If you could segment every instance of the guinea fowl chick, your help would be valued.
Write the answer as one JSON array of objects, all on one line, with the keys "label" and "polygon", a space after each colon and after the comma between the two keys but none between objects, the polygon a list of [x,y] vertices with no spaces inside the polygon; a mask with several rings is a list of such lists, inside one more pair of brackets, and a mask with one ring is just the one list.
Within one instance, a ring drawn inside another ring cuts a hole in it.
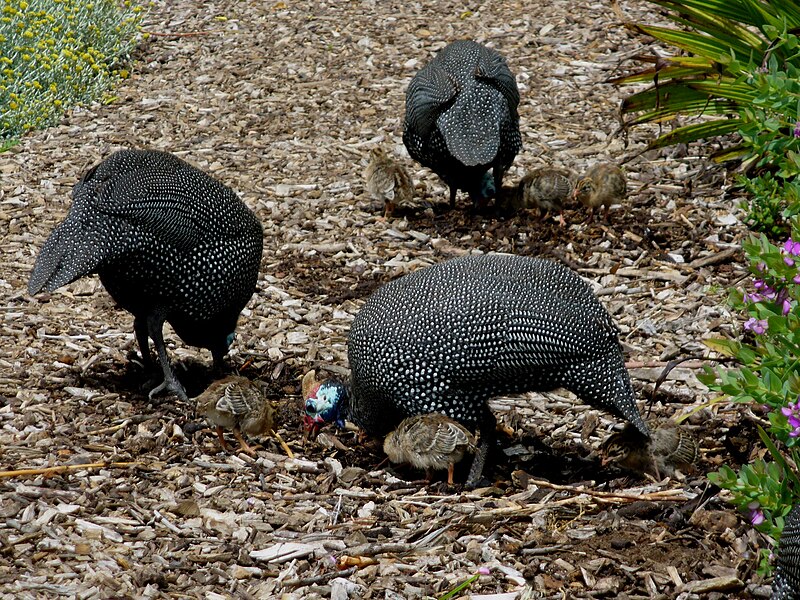
[{"label": "guinea fowl chick", "polygon": [[242,432],[251,436],[256,436],[271,433],[274,425],[274,411],[264,392],[263,386],[244,377],[233,375],[214,382],[197,397],[197,412],[203,415],[216,427],[216,431],[223,449],[229,452],[229,448],[223,437],[222,428],[231,429],[242,450],[254,456],[255,452],[242,437]]},{"label": "guinea fowl chick", "polygon": [[391,218],[393,211],[397,206],[409,203],[413,197],[413,186],[411,178],[406,169],[380,147],[375,147],[370,152],[370,161],[365,171],[364,176],[366,180],[366,188],[372,199],[384,204],[384,218]]},{"label": "guinea fowl chick", "polygon": [[463,459],[465,452],[475,453],[476,449],[476,438],[468,429],[441,413],[428,413],[407,418],[393,431],[386,436],[383,448],[392,463],[408,463],[417,468],[426,469],[426,479],[431,480],[431,471],[448,469],[448,484],[452,485],[454,465]]},{"label": "guinea fowl chick", "polygon": [[602,206],[604,213],[604,219],[608,219],[609,208],[612,204],[624,201],[627,193],[627,181],[623,170],[617,166],[609,163],[599,163],[588,169],[584,177],[579,180],[575,188],[574,195],[581,203],[591,209],[591,214],[593,218],[595,208]]},{"label": "guinea fowl chick", "polygon": [[686,470],[692,468],[699,456],[698,442],[693,434],[670,419],[648,421],[651,437],[648,441],[635,427],[628,425],[621,431],[613,434],[601,445],[602,466],[612,463],[639,474],[649,473],[659,480],[664,476],[672,476],[676,469]]},{"label": "guinea fowl chick", "polygon": [[564,203],[574,194],[576,175],[570,170],[556,167],[543,167],[532,170],[522,178],[519,185],[523,208],[530,208],[537,207],[543,216],[552,211],[557,212],[559,217],[559,223],[564,226],[563,209]]},{"label": "guinea fowl chick", "polygon": [[96,273],[115,302],[134,316],[133,329],[146,367],[154,367],[148,341],[153,340],[164,381],[150,392],[150,397],[165,389],[186,401],[187,395],[170,366],[163,337],[163,324],[168,321],[184,343],[210,349],[216,369],[223,367],[223,360],[233,339],[239,315],[255,291],[263,246],[263,229],[257,217],[230,188],[170,153],[142,150],[119,150],[89,170],[72,189],[72,204],[63,222],[53,230],[38,254],[28,285],[29,294],[53,291],[84,276]]},{"label": "guinea fowl chick", "polygon": [[800,505],[793,508],[786,517],[782,533],[778,543],[777,556],[777,564],[772,589],[771,600],[800,600]]},{"label": "guinea fowl chick", "polygon": [[626,418],[647,437],[649,431],[638,411],[615,324],[587,282],[565,266],[547,260],[515,255],[489,254],[453,258],[400,277],[376,290],[361,308],[352,323],[346,347],[351,374],[348,382],[329,377],[318,382],[312,375],[303,384],[307,428],[316,429],[328,422],[342,427],[347,419],[371,436],[384,436],[408,416],[439,412],[480,433],[480,444],[472,463],[468,485],[477,485],[496,432],[496,420],[487,403],[492,398],[502,395],[567,388],[585,402]]}]

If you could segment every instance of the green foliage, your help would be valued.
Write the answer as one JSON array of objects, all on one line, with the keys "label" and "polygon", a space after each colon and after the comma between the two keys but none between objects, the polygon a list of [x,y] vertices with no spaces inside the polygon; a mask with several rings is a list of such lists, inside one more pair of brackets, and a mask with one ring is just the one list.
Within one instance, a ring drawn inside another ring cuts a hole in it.
[{"label": "green foliage", "polygon": [[[712,340],[708,345],[715,350],[737,359],[740,367],[733,369],[706,369],[699,379],[711,389],[727,396],[733,401],[751,404],[755,413],[766,413],[769,425],[766,430],[759,427],[759,435],[769,454],[769,460],[758,460],[743,466],[738,473],[726,465],[708,476],[712,482],[732,492],[732,502],[743,511],[748,511],[751,521],[759,530],[777,540],[783,525],[783,518],[800,499],[800,480],[795,470],[800,461],[800,243],[794,242],[800,232],[796,230],[794,239],[790,238],[780,248],[774,245],[764,236],[751,236],[743,245],[753,274],[752,291],[731,291],[730,304],[749,315],[744,327],[750,337],[748,341],[728,340]],[[763,572],[769,569],[764,554],[761,565]]]},{"label": "green foliage", "polygon": [[116,80],[128,74],[119,64],[133,48],[140,29],[142,10],[129,1],[101,0],[0,0],[0,143],[4,146],[27,131],[51,125],[71,106],[101,98]]},{"label": "green foliage", "polygon": [[666,9],[665,16],[677,24],[677,28],[637,25],[631,25],[634,29],[685,52],[688,56],[636,57],[643,61],[653,63],[653,67],[613,80],[617,84],[652,82],[652,86],[625,99],[622,108],[623,114],[633,115],[625,124],[674,121],[680,116],[724,116],[724,118],[685,125],[663,135],[652,142],[651,146],[656,147],[718,136],[737,130],[741,126],[739,110],[757,103],[760,92],[758,84],[751,76],[770,63],[783,69],[798,64],[797,38],[789,32],[800,25],[800,4],[790,0],[765,3],[759,0],[650,0]]},{"label": "green foliage", "polygon": [[751,200],[745,206],[747,224],[754,230],[775,239],[788,235],[788,218],[800,213],[800,184],[795,183],[800,170],[800,41],[796,33],[800,30],[800,3],[790,0],[765,2],[761,0],[650,0],[668,10],[666,14],[679,28],[634,25],[635,29],[686,52],[690,56],[636,57],[655,66],[612,81],[618,84],[653,82],[651,86],[626,98],[622,106],[622,113],[628,116],[626,127],[647,122],[676,122],[683,116],[696,120],[664,133],[651,142],[651,148],[738,133],[740,141],[715,155],[716,160],[741,159],[748,177],[739,177],[739,183]]}]

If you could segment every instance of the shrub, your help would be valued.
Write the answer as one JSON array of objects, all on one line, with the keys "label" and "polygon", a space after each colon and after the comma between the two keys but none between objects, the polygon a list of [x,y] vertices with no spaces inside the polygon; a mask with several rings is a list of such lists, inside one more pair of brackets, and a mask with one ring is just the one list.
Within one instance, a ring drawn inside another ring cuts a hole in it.
[{"label": "shrub", "polygon": [[[779,248],[763,237],[752,236],[743,246],[755,277],[750,290],[731,292],[731,303],[749,315],[743,327],[750,341],[716,340],[707,343],[714,349],[736,358],[741,366],[733,370],[709,369],[699,378],[712,390],[721,392],[735,402],[749,403],[757,414],[766,414],[768,425],[764,428],[759,427],[759,435],[768,450],[768,457],[742,466],[738,473],[726,465],[708,477],[711,481],[732,492],[733,503],[748,514],[753,525],[774,539],[778,538],[785,516],[800,499],[800,481],[795,470],[800,462],[800,314],[800,243],[790,238]],[[761,570],[766,572],[768,551],[764,551]]]},{"label": "shrub", "polygon": [[121,65],[134,46],[140,27],[142,9],[129,1],[101,0],[0,0],[0,144],[8,146],[10,141],[29,130],[52,125],[70,106],[99,99],[118,78],[128,76]]}]

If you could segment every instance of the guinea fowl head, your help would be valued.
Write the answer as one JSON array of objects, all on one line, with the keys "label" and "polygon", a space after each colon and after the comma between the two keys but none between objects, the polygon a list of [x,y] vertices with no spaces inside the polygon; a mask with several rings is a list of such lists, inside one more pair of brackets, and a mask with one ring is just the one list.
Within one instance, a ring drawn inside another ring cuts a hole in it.
[{"label": "guinea fowl head", "polygon": [[314,371],[310,371],[303,377],[302,390],[305,414],[304,423],[307,430],[315,434],[323,424],[334,423],[340,428],[344,427],[343,407],[348,396],[348,390],[346,385],[336,379],[328,378],[321,381],[316,380]]}]

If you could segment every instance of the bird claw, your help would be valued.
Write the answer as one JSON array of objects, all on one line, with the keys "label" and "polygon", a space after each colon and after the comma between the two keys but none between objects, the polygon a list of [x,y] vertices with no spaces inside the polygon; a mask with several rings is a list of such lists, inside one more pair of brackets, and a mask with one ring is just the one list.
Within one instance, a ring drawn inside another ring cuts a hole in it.
[{"label": "bird claw", "polygon": [[182,401],[188,401],[188,397],[182,385],[176,379],[165,379],[164,381],[149,392],[148,397],[151,400],[158,394],[166,390],[166,391],[174,394]]}]

